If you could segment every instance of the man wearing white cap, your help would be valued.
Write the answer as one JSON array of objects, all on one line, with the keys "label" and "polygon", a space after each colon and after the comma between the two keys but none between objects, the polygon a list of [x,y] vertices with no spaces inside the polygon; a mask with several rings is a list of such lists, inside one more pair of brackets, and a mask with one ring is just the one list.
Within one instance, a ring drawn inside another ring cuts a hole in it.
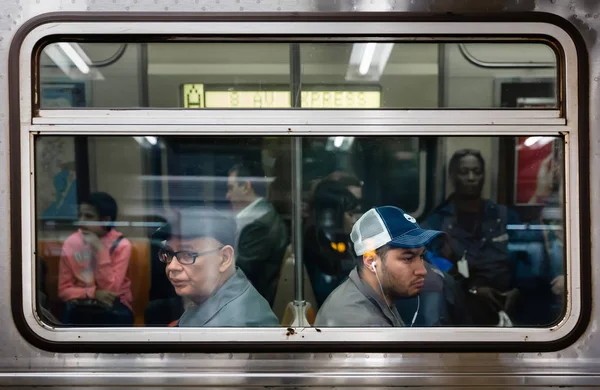
[{"label": "man wearing white cap", "polygon": [[443,232],[421,229],[414,218],[397,207],[384,206],[370,209],[354,224],[351,235],[356,254],[363,257],[356,268],[351,271],[349,278],[331,293],[317,314],[314,326],[362,327],[367,326],[380,327],[405,326],[394,304],[395,299],[414,296],[420,293],[427,272],[423,260],[424,246]]}]

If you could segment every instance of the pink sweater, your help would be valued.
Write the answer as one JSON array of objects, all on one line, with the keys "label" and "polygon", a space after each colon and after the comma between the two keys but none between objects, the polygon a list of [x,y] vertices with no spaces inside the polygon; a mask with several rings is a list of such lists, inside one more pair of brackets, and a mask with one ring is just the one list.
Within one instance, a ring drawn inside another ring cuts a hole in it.
[{"label": "pink sweater", "polygon": [[122,234],[113,229],[100,239],[104,245],[104,249],[95,252],[95,269],[92,269],[92,257],[94,253],[89,245],[84,242],[81,230],[69,236],[63,245],[59,268],[58,294],[61,300],[66,301],[83,298],[95,298],[95,290],[107,290],[119,294],[119,299],[123,304],[131,309],[132,296],[131,289],[131,282],[126,276],[132,249],[132,245],[127,239],[123,238],[110,256],[109,251],[115,240]]}]

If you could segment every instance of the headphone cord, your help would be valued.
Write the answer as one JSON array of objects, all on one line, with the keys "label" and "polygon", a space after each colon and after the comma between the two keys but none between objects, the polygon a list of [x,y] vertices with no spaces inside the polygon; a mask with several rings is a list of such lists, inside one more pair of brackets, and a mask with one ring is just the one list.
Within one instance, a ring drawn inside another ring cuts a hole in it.
[{"label": "headphone cord", "polygon": [[410,327],[414,327],[413,326],[417,318],[419,312],[420,306],[420,295],[417,295],[417,308],[412,319],[412,321]]}]

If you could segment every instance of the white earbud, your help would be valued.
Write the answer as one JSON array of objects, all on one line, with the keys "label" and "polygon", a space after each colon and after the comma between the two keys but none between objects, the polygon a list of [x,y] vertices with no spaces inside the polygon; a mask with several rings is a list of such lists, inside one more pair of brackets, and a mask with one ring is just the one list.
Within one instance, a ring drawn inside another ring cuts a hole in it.
[{"label": "white earbud", "polygon": [[371,268],[375,273],[376,271],[376,264],[377,263],[373,262],[371,264]]}]

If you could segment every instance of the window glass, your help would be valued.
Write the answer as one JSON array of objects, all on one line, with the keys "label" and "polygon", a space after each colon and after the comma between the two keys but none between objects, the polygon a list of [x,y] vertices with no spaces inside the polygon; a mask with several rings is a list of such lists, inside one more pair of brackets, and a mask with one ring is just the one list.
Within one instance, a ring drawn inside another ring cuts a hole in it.
[{"label": "window glass", "polygon": [[[302,229],[301,255],[304,269],[305,314],[309,323],[319,327],[336,326],[548,326],[561,318],[566,298],[564,272],[564,140],[556,137],[367,137],[306,137],[302,139],[302,188],[292,187],[292,137],[120,136],[35,136],[36,234],[38,309],[46,321],[62,326],[288,326],[293,312],[289,304],[294,301],[294,259],[290,239],[295,228]],[[292,191],[302,191],[303,211],[301,226],[292,223]],[[222,302],[236,303],[224,308]]]},{"label": "window glass", "polygon": [[[299,55],[291,55],[291,43],[181,42],[159,43],[91,43],[59,42],[44,46],[39,63],[40,105],[42,109],[92,107],[103,108],[118,107],[187,108],[191,109],[214,108],[230,109],[235,108],[292,108],[292,94],[299,93],[299,108],[324,109],[435,108],[556,108],[558,98],[556,85],[557,63],[555,52],[545,43],[423,43],[355,42],[299,43]],[[292,80],[301,80],[295,90],[290,86]]]},{"label": "window glass", "polygon": [[549,46],[532,43],[498,43],[494,44],[482,43],[443,44],[444,69],[442,78],[446,95],[442,98],[443,106],[455,108],[523,108],[540,109],[557,107],[556,54]]}]

